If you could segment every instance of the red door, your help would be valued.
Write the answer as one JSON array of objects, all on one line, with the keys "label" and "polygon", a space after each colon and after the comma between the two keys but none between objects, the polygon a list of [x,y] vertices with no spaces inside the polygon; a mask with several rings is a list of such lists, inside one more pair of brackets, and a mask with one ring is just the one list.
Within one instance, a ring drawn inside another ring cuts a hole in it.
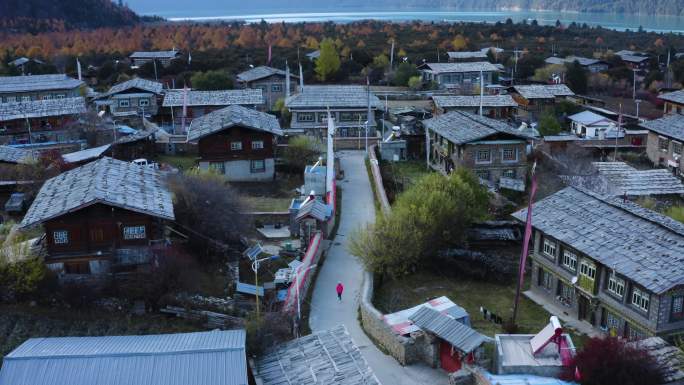
[{"label": "red door", "polygon": [[447,342],[442,340],[440,343],[440,356],[441,366],[445,371],[450,372],[455,372],[461,369],[460,353],[454,350],[452,356],[452,352],[451,345]]}]

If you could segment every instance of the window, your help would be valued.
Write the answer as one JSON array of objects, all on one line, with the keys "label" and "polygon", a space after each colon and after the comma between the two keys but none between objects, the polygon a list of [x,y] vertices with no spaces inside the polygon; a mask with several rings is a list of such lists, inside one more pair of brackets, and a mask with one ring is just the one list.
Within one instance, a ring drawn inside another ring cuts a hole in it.
[{"label": "window", "polygon": [[490,163],[491,161],[491,151],[489,150],[478,150],[476,156],[476,162],[479,163]]},{"label": "window", "polygon": [[681,295],[672,297],[671,312],[671,320],[679,320],[684,319],[684,296]]},{"label": "window", "polygon": [[517,152],[515,148],[504,148],[502,151],[502,158],[504,162],[513,162],[517,161]]},{"label": "window", "polygon": [[[319,113],[318,116],[318,121],[321,122],[326,122],[327,124],[327,119],[328,115],[327,113]],[[336,117],[335,113],[331,113],[331,118],[332,116],[333,121],[336,121]]]},{"label": "window", "polygon": [[621,298],[623,297],[625,290],[625,281],[613,275],[611,275],[608,281],[608,291],[613,294],[616,295]]},{"label": "window", "polygon": [[140,99],[139,102],[139,106],[142,107],[146,107],[150,105],[150,103],[149,99]]},{"label": "window", "polygon": [[558,295],[561,302],[567,306],[571,306],[574,301],[574,288],[571,286],[561,281],[559,281],[558,291]]},{"label": "window", "polygon": [[225,163],[223,162],[210,162],[209,165],[209,169],[219,174],[225,174]]},{"label": "window", "polygon": [[123,100],[119,100],[119,107],[130,107],[130,101],[126,99],[121,99]]},{"label": "window", "polygon": [[264,142],[262,141],[252,141],[251,145],[252,149],[263,149],[264,147]]},{"label": "window", "polygon": [[274,92],[282,92],[283,87],[282,86],[281,84],[273,84],[271,87],[271,91]]},{"label": "window", "polygon": [[586,261],[582,261],[580,265],[580,274],[588,278],[589,279],[594,280],[596,276],[596,267],[591,263]]},{"label": "window", "polygon": [[607,312],[606,320],[606,324],[607,328],[612,329],[619,329],[621,321],[621,319],[610,312]]},{"label": "window", "polygon": [[7,97],[6,98],[6,102],[10,103],[11,102],[16,102],[16,96],[9,96]]},{"label": "window", "polygon": [[26,102],[31,101],[31,96],[22,96],[21,99],[22,102]]},{"label": "window", "polygon": [[504,171],[502,174],[503,177],[508,178],[514,179],[516,176],[516,171],[513,169],[506,169],[508,170],[504,170]]},{"label": "window", "polygon": [[103,242],[104,240],[104,230],[101,228],[91,228],[89,232],[90,234],[90,238],[91,242]]},{"label": "window", "polygon": [[661,151],[667,152],[669,148],[669,143],[668,139],[663,137],[659,137],[658,146]]},{"label": "window", "polygon": [[477,177],[480,179],[488,181],[490,180],[490,171],[486,170],[476,170],[475,172]]},{"label": "window", "polygon": [[69,238],[68,231],[66,230],[59,230],[53,232],[53,238],[54,244],[60,245],[64,245],[69,243]]},{"label": "window", "polygon": [[577,267],[577,258],[576,254],[570,251],[566,250],[564,250],[563,255],[563,265],[570,270],[574,272],[576,271]]},{"label": "window", "polygon": [[123,229],[123,237],[125,240],[146,239],[146,230],[144,225],[140,225],[138,226],[125,226]]},{"label": "window", "polygon": [[91,274],[89,262],[85,261],[81,262],[70,262],[64,263],[64,270],[66,274]]},{"label": "window", "polygon": [[297,121],[300,122],[314,122],[315,118],[315,114],[313,113],[297,113]]},{"label": "window", "polygon": [[673,154],[676,155],[681,155],[682,151],[682,143],[674,141],[672,142]]},{"label": "window", "polygon": [[53,95],[51,94],[47,94],[43,95],[42,99],[45,100],[49,100],[53,99]]},{"label": "window", "polygon": [[650,302],[650,295],[640,289],[634,288],[632,291],[632,304],[638,308],[644,311],[648,311]]},{"label": "window", "polygon": [[251,172],[254,173],[258,173],[265,172],[265,161],[263,160],[251,160],[250,164]]},{"label": "window", "polygon": [[56,99],[63,99],[67,96],[64,94],[56,94]]},{"label": "window", "polygon": [[354,114],[351,112],[340,112],[340,121],[348,122],[350,121],[354,121]]},{"label": "window", "polygon": [[539,268],[539,272],[538,285],[548,291],[552,290],[553,279],[553,275],[549,272],[541,268]]},{"label": "window", "polygon": [[242,150],[242,142],[240,141],[234,141],[236,142],[231,142],[231,150],[236,151]]},{"label": "window", "polygon": [[555,259],[557,247],[556,242],[549,239],[544,239],[543,244],[543,253]]},{"label": "window", "polygon": [[363,124],[367,119],[367,113],[360,113],[356,112],[358,113],[353,113],[353,121],[359,122],[357,121],[359,121]]}]

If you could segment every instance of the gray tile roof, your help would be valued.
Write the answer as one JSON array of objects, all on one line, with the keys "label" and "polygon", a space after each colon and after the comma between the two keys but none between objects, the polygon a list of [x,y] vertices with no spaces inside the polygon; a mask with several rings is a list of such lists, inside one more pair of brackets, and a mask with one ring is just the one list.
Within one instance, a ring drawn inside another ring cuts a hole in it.
[{"label": "gray tile roof", "polygon": [[516,92],[526,99],[550,99],[561,96],[569,96],[576,95],[564,84],[553,84],[549,85],[518,85],[513,87]]},{"label": "gray tile roof", "polygon": [[261,378],[264,385],[322,384],[331,385],[380,385],[380,384],[344,326],[340,325],[329,330],[314,333],[279,345],[269,352],[258,359],[256,365],[257,377]]},{"label": "gray tile roof", "polygon": [[[237,104],[238,105],[259,105],[264,104],[264,98],[262,89],[238,89],[234,90],[204,91],[191,90],[187,91],[187,106],[225,106]],[[167,90],[164,97],[163,107],[178,107],[183,105],[184,97],[184,90],[175,89],[173,90]]]},{"label": "gray tile roof", "polygon": [[424,121],[422,122],[425,128],[436,132],[444,137],[451,142],[457,144],[462,144],[482,139],[498,133],[504,133],[519,137],[521,139],[528,139],[525,135],[516,129],[503,122],[474,114],[460,111],[452,111]]},{"label": "gray tile roof", "polygon": [[[606,266],[627,277],[648,290],[657,293],[662,293],[675,286],[684,284],[684,224],[665,216],[637,205],[620,197],[607,197],[582,189],[568,187],[535,203],[533,210],[533,227],[553,237]],[[527,208],[512,214],[517,220],[525,221]]]},{"label": "gray tile roof", "polygon": [[658,119],[653,120],[640,123],[639,125],[644,128],[652,131],[656,133],[667,137],[676,139],[680,141],[684,141],[684,116],[677,114],[670,114]]},{"label": "gray tile roof", "polygon": [[83,81],[71,78],[63,74],[52,74],[48,75],[34,75],[22,76],[0,77],[0,93],[28,92],[35,91],[60,90],[69,90],[77,88],[84,84]]},{"label": "gray tile roof", "polygon": [[[288,108],[293,109],[305,109],[310,108],[314,109],[337,108],[366,108],[368,103],[368,93],[365,86],[351,85],[321,85],[319,86],[305,86],[302,92],[293,95],[288,98],[285,103]],[[370,96],[371,108],[382,108],[382,103],[371,91]]]},{"label": "gray tile roof", "polygon": [[[433,96],[432,98],[436,106],[439,108],[468,107],[479,107],[480,103],[480,96],[454,96],[451,95],[447,96]],[[515,107],[518,105],[510,95],[484,95],[482,98],[483,107]]]},{"label": "gray tile roof", "polygon": [[114,144],[121,144],[130,143],[150,138],[160,129],[156,127],[147,128],[142,130],[137,130],[135,133],[119,137]]},{"label": "gray tile roof", "polygon": [[599,63],[603,63],[601,60],[597,59],[583,57],[575,56],[568,56],[564,58],[556,57],[549,57],[544,61],[548,64],[567,64],[574,63],[576,60],[582,66],[587,66]]},{"label": "gray tile roof", "polygon": [[94,204],[100,203],[157,217],[173,220],[174,216],[171,193],[166,186],[165,174],[156,170],[106,157],[61,174],[45,182],[22,221],[22,226],[28,226],[49,220]]},{"label": "gray tile roof", "polygon": [[135,78],[124,82],[116,84],[110,88],[108,92],[98,95],[98,99],[110,96],[119,93],[132,89],[137,89],[145,91],[158,95],[162,94],[163,86],[161,83],[140,78]]},{"label": "gray tile roof", "polygon": [[426,307],[422,307],[408,319],[423,330],[434,334],[450,343],[453,347],[465,354],[472,352],[484,343],[490,341],[490,338],[476,331],[455,319],[436,310]]},{"label": "gray tile roof", "polygon": [[680,90],[676,91],[662,94],[658,96],[658,98],[667,101],[669,101],[680,104],[684,104],[684,90]]},{"label": "gray tile roof", "polygon": [[593,162],[599,174],[607,179],[612,184],[616,194],[619,195],[626,194],[630,196],[653,195],[684,194],[684,185],[681,180],[666,169],[638,170],[630,166],[623,162]]},{"label": "gray tile roof", "polygon": [[167,51],[137,51],[132,53],[129,57],[136,59],[163,59],[172,58],[176,57],[180,52],[176,50],[169,50]]},{"label": "gray tile roof", "polygon": [[74,115],[81,114],[86,112],[86,105],[83,97],[74,97],[72,98],[42,100],[38,100],[23,102],[18,102],[0,103],[0,121],[6,121],[29,118],[38,118],[55,116]]},{"label": "gray tile roof", "polygon": [[[286,76],[286,71],[279,69],[266,66],[259,66],[240,73],[237,75],[237,79],[242,82],[250,82],[261,79],[269,77],[275,75]],[[298,79],[299,77],[292,74],[291,71],[290,77]]]},{"label": "gray tile roof", "polygon": [[86,337],[31,338],[6,356],[0,374],[0,385],[96,384],[103,385],[125,384],[132,385],[248,385],[244,330],[233,330],[223,331],[216,330],[208,332],[185,333],[157,335]]},{"label": "gray tile roof", "polygon": [[453,73],[476,72],[482,71],[487,72],[493,72],[498,71],[497,67],[490,63],[485,61],[478,62],[447,63],[429,63],[425,64],[432,72],[436,74],[447,73]]},{"label": "gray tile roof", "polygon": [[236,105],[232,105],[225,108],[215,111],[193,120],[189,128],[188,135],[188,141],[193,142],[198,140],[203,137],[233,126],[240,126],[256,130],[268,132],[279,136],[283,135],[279,122],[275,116],[248,108]]},{"label": "gray tile roof", "polygon": [[20,164],[30,163],[35,158],[32,152],[28,150],[13,147],[5,145],[0,145],[0,162]]},{"label": "gray tile roof", "polygon": [[447,53],[450,59],[458,60],[467,59],[472,59],[476,58],[481,59],[487,59],[487,51],[480,51],[461,51],[457,52],[451,51]]}]

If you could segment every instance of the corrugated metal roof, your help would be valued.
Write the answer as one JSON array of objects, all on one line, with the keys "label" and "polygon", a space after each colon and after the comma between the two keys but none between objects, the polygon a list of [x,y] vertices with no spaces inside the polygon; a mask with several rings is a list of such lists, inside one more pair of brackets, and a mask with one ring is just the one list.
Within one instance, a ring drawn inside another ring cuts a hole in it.
[{"label": "corrugated metal roof", "polygon": [[22,221],[22,226],[28,226],[45,221],[88,206],[93,204],[100,203],[171,220],[175,219],[171,195],[166,185],[165,176],[162,172],[146,167],[105,157],[61,174],[45,182]]},{"label": "corrugated metal roof", "polygon": [[[237,79],[242,82],[249,82],[261,79],[275,75],[286,76],[286,71],[284,70],[266,66],[259,66],[240,73],[237,75]],[[291,73],[290,76],[297,79],[300,78]]]},{"label": "corrugated metal roof", "polygon": [[476,72],[484,71],[485,72],[493,72],[498,71],[497,67],[490,63],[486,61],[482,61],[478,62],[449,63],[429,63],[425,64],[432,72],[436,74],[447,73],[453,73]]},{"label": "corrugated metal roof", "polygon": [[568,115],[568,119],[575,122],[585,125],[592,125],[599,122],[605,122],[605,124],[616,123],[612,120],[603,116],[590,111],[583,111],[569,116]]},{"label": "corrugated metal roof", "polygon": [[424,126],[428,129],[438,133],[450,141],[457,144],[462,144],[482,139],[495,134],[504,133],[512,135],[524,139],[528,139],[523,133],[510,126],[504,122],[462,111],[452,111],[424,121],[423,122]]},{"label": "corrugated metal roof", "polygon": [[107,144],[102,146],[91,148],[62,155],[62,159],[67,163],[77,163],[82,161],[94,159],[98,158],[104,154],[111,146],[111,144]]},{"label": "corrugated metal roof", "polygon": [[192,142],[198,140],[203,137],[233,126],[241,126],[257,130],[271,133],[278,136],[283,135],[279,122],[275,116],[248,108],[237,105],[232,105],[227,107],[202,116],[193,120],[188,131],[188,141]]},{"label": "corrugated metal roof", "polygon": [[[238,89],[236,90],[202,91],[192,90],[187,91],[187,106],[218,106],[241,105],[257,105],[264,104],[263,89]],[[184,90],[180,89],[168,90],[165,94],[163,103],[163,107],[176,107],[183,106],[184,102]]]},{"label": "corrugated metal roof", "polygon": [[277,346],[271,351],[257,360],[257,373],[254,375],[262,379],[264,385],[293,385],[314,384],[337,385],[381,385],[378,381],[344,326],[340,325],[329,330],[311,334]]},{"label": "corrugated metal roof", "polygon": [[0,121],[6,121],[29,118],[39,118],[56,116],[75,115],[87,112],[84,97],[74,97],[72,98],[54,99],[14,102],[4,103],[0,103]]},{"label": "corrugated metal roof", "polygon": [[684,141],[684,116],[677,114],[670,114],[661,118],[645,122],[638,124],[642,127],[662,135],[682,141]]},{"label": "corrugated metal roof", "polygon": [[318,199],[308,200],[304,205],[302,205],[299,209],[296,216],[297,223],[307,217],[312,217],[319,221],[323,221],[328,220],[332,212],[332,208]]},{"label": "corrugated metal roof", "polygon": [[[532,220],[534,227],[634,281],[648,290],[657,293],[661,293],[675,286],[684,284],[684,224],[673,219],[642,207],[618,197],[607,197],[584,189],[568,187],[552,195],[535,203]],[[521,221],[525,221],[528,209],[523,209],[511,215]]]},{"label": "corrugated metal roof", "polygon": [[412,322],[423,330],[430,332],[447,341],[455,348],[466,354],[471,352],[478,348],[482,344],[491,340],[490,338],[478,332],[449,316],[433,309],[426,307],[422,307],[409,318]]},{"label": "corrugated metal roof", "polygon": [[83,81],[71,78],[63,74],[51,74],[47,75],[36,75],[18,76],[0,77],[0,93],[29,92],[33,91],[62,90],[71,90],[79,87],[84,84]]},{"label": "corrugated metal roof", "polygon": [[464,95],[460,96],[452,95],[447,96],[433,96],[432,98],[437,108],[469,107],[480,107],[480,100],[481,98],[483,107],[515,107],[518,105],[510,95],[485,95],[480,98],[480,96],[476,96]]},{"label": "corrugated metal roof", "polygon": [[[365,86],[349,85],[324,85],[320,86],[305,86],[302,91],[287,98],[285,103],[288,108],[295,109],[302,109],[311,108],[315,109],[336,108],[367,108],[368,102],[368,92]],[[370,103],[372,108],[382,108],[382,103],[371,91],[370,96]]]},{"label": "corrugated metal roof", "polygon": [[5,357],[0,376],[0,385],[120,385],[247,385],[247,372],[245,352],[245,330],[217,331],[207,332],[133,336],[31,338]]}]

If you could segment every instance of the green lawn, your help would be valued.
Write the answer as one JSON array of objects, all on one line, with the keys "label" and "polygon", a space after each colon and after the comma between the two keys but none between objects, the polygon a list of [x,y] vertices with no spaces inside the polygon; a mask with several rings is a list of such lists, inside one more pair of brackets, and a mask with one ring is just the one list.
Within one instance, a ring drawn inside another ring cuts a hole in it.
[{"label": "green lawn", "polygon": [[[511,316],[515,293],[515,284],[503,285],[464,278],[451,278],[427,272],[420,272],[396,281],[385,282],[375,291],[374,302],[378,309],[384,313],[392,312],[414,306],[432,298],[444,295],[465,309],[470,315],[473,328],[489,336],[504,332],[501,326],[483,319],[479,310],[481,306],[498,315],[505,320]],[[521,304],[518,315],[519,333],[537,333],[548,323],[549,315],[543,308],[521,295]]]},{"label": "green lawn", "polygon": [[252,210],[259,212],[269,212],[288,211],[289,207],[291,203],[292,199],[291,197],[285,197],[281,198],[275,197],[263,197],[245,196],[244,198],[247,203]]},{"label": "green lawn", "polygon": [[188,170],[192,168],[197,166],[197,155],[159,155],[155,157],[155,161],[159,163],[163,163],[168,164],[183,171]]}]

